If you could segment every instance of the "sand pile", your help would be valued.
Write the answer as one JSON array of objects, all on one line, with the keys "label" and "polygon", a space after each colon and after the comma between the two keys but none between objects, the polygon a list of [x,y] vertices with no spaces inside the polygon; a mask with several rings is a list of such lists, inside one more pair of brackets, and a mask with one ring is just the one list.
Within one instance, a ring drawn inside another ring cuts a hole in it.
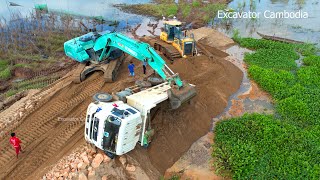
[{"label": "sand pile", "polygon": [[175,111],[170,111],[163,108],[159,111],[152,123],[153,128],[156,130],[155,136],[151,145],[147,151],[139,149],[139,151],[147,156],[142,158],[141,155],[134,151],[131,155],[137,159],[141,159],[140,163],[143,167],[144,162],[149,159],[154,166],[162,175],[184,152],[188,150],[192,143],[205,134],[210,130],[211,119],[215,116],[222,112],[227,105],[227,101],[230,95],[234,93],[239,88],[243,74],[236,66],[220,57],[217,56],[212,60],[205,56],[201,56],[192,58],[176,60],[173,65],[169,65],[173,70],[175,72],[179,72],[181,78],[191,83],[196,85],[198,95],[188,104]]},{"label": "sand pile", "polygon": [[200,40],[201,42],[210,46],[219,48],[220,49],[224,49],[229,46],[234,44],[234,41],[220,32],[216,30],[209,28],[205,27],[201,27],[201,28],[191,30],[190,33],[193,33],[196,41]]}]

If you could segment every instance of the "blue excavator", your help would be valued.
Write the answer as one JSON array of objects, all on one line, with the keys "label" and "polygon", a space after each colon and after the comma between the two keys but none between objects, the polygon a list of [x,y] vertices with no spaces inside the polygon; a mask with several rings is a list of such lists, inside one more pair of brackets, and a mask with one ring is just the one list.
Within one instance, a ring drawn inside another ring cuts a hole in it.
[{"label": "blue excavator", "polygon": [[184,82],[180,79],[179,75],[173,72],[166,64],[159,54],[148,44],[143,42],[139,42],[128,37],[120,33],[113,33],[105,31],[106,32],[91,32],[76,38],[70,40],[64,43],[65,54],[69,57],[81,63],[78,67],[75,73],[74,82],[79,83],[84,80],[89,73],[99,70],[104,72],[104,77],[106,82],[112,82],[116,80],[118,71],[124,59],[126,53],[141,61],[146,61],[151,68],[165,81],[169,82],[172,87],[168,93],[172,109],[176,109],[183,103],[188,101],[197,94],[194,86]]}]

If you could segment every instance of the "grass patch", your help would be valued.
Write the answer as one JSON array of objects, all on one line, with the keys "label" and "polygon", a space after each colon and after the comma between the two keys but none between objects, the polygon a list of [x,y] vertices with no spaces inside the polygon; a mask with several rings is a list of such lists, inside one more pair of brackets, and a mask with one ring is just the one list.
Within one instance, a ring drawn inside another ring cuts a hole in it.
[{"label": "grass patch", "polygon": [[176,15],[178,11],[178,7],[175,3],[171,3],[155,4],[148,3],[146,4],[140,4],[126,5],[128,4],[116,6],[127,12],[130,12],[138,14],[149,15],[161,18],[163,16],[172,16]]},{"label": "grass patch", "polygon": [[11,78],[11,72],[10,67],[5,68],[4,70],[0,71],[0,80],[6,80],[10,78]]},{"label": "grass patch", "polygon": [[201,11],[204,12],[204,15],[202,19],[205,23],[207,23],[213,19],[215,17],[216,17],[218,11],[221,10],[225,9],[226,8],[226,4],[218,3],[213,4],[209,3],[211,4],[206,4],[205,6],[201,7]]},{"label": "grass patch", "polygon": [[[249,38],[241,38],[235,32],[234,39],[242,46],[255,50],[254,53],[245,55],[245,60],[249,66],[248,71],[250,77],[258,83],[260,87],[270,93],[276,102],[275,115],[264,115],[254,114],[228,120],[217,124],[213,156],[217,159],[216,167],[220,170],[230,171],[235,179],[320,179],[320,155],[320,133],[320,69],[319,65],[320,57],[315,55],[317,48],[308,44],[301,45],[297,44],[290,44],[265,40],[260,40]],[[300,69],[294,64],[294,60],[299,58],[297,51],[308,56],[303,60],[304,64]]]},{"label": "grass patch", "polygon": [[29,64],[20,63],[16,64],[12,67],[19,68],[31,68],[32,66],[32,64]]},{"label": "grass patch", "polygon": [[6,96],[8,97],[16,94],[17,93],[21,92],[25,90],[34,89],[39,89],[47,86],[54,82],[54,81],[59,79],[59,76],[43,76],[37,78],[26,80],[19,82],[13,83],[13,88],[6,92]]},{"label": "grass patch", "polygon": [[183,18],[185,18],[190,14],[191,10],[191,5],[187,4],[183,4],[179,7],[181,7],[181,10]]},{"label": "grass patch", "polygon": [[5,93],[6,98],[7,97],[9,97],[14,95],[18,93],[20,91],[12,89],[8,91]]},{"label": "grass patch", "polygon": [[197,0],[190,2],[181,2],[177,4],[171,2],[163,1],[155,1],[158,3],[136,4],[132,4],[128,5],[128,4],[115,5],[115,7],[119,8],[127,12],[138,14],[148,15],[160,18],[163,16],[177,16],[178,14],[178,19],[182,21],[188,21],[191,19],[193,20],[198,18],[204,22],[202,23],[207,23],[211,21],[216,15],[218,10],[222,10],[226,8],[226,4],[218,3],[214,3],[205,4]]},{"label": "grass patch", "polygon": [[199,1],[195,0],[193,0],[192,5],[194,7],[200,7],[201,5],[201,3]]}]

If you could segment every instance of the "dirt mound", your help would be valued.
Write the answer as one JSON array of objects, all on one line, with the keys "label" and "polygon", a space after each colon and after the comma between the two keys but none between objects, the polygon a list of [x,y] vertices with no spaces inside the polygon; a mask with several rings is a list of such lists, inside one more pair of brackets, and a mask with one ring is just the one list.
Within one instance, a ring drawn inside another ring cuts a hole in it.
[{"label": "dirt mound", "polygon": [[200,27],[202,28],[190,30],[192,31],[190,32],[193,33],[196,40],[197,41],[201,40],[201,42],[210,46],[219,48],[220,49],[224,49],[229,46],[234,44],[234,41],[220,32],[211,28],[205,27]]},{"label": "dirt mound", "polygon": [[163,108],[159,111],[152,123],[152,125],[156,132],[152,143],[147,151],[141,150],[136,150],[145,153],[148,158],[143,158],[139,157],[137,152],[134,152],[130,155],[137,159],[141,158],[141,164],[142,164],[149,159],[155,167],[162,175],[184,152],[188,150],[192,143],[205,134],[210,130],[211,119],[223,111],[227,104],[228,97],[238,89],[242,80],[243,73],[231,63],[218,57],[214,57],[214,61],[205,56],[200,56],[191,58],[178,60],[174,64],[170,65],[174,72],[178,72],[183,80],[196,85],[198,95],[192,100],[191,104],[187,104],[176,111],[170,111]]}]

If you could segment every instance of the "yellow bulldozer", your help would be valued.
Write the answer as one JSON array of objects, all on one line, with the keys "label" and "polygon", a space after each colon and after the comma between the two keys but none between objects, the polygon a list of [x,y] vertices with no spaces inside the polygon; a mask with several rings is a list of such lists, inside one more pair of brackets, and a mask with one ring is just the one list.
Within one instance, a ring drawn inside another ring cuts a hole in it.
[{"label": "yellow bulldozer", "polygon": [[187,35],[187,31],[182,32],[181,27],[182,22],[175,20],[170,20],[168,21],[164,21],[164,29],[161,33],[160,35],[160,39],[170,44],[172,44],[173,47],[178,50],[181,57],[193,56],[195,53],[195,41],[192,33],[190,38]]},{"label": "yellow bulldozer", "polygon": [[149,39],[145,39],[145,41],[149,42],[155,49],[163,53],[167,58],[173,62],[175,58],[179,58],[183,57],[184,58],[188,57],[193,56],[199,53],[198,49],[196,47],[196,42],[193,34],[188,35],[187,37],[187,32],[186,30],[182,30],[182,22],[179,21],[175,19],[171,20],[168,20],[163,22],[164,26],[160,35],[160,40],[157,38]]}]

